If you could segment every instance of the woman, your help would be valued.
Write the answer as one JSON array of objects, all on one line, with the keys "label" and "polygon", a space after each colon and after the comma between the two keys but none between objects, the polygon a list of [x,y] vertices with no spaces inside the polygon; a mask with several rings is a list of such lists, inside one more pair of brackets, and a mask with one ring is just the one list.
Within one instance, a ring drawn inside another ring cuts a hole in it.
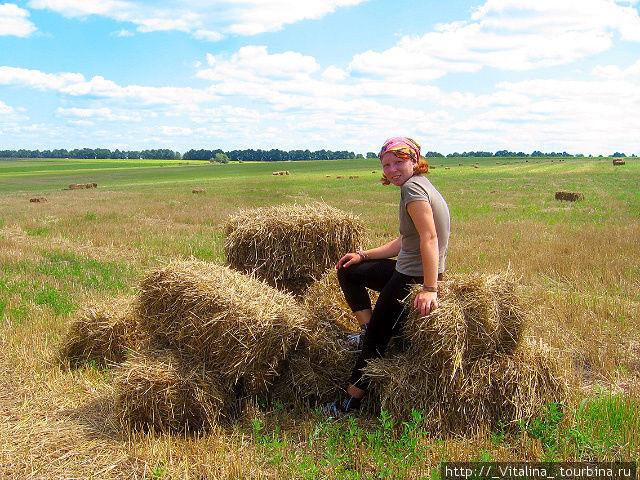
[{"label": "woman", "polygon": [[[401,188],[399,211],[399,237],[380,247],[345,254],[336,265],[339,281],[347,302],[357,318],[362,330],[357,347],[361,352],[351,376],[346,396],[328,404],[324,409],[329,415],[336,417],[358,410],[363,396],[368,388],[368,380],[361,374],[368,360],[383,356],[391,337],[398,332],[406,315],[401,301],[409,294],[411,284],[423,284],[422,290],[415,296],[414,307],[424,316],[438,308],[437,281],[441,279],[444,271],[450,228],[449,210],[445,200],[424,175],[428,173],[428,164],[420,158],[420,145],[413,140],[405,137],[393,137],[385,142],[379,154],[383,171],[382,184],[392,184]],[[367,288],[381,292],[372,311]]]}]

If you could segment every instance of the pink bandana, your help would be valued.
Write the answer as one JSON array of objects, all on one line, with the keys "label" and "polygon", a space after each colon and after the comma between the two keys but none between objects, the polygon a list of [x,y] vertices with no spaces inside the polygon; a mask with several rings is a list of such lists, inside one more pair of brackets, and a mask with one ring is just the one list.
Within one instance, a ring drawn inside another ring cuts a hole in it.
[{"label": "pink bandana", "polygon": [[386,140],[381,149],[379,155],[380,159],[386,152],[392,151],[403,157],[407,157],[417,162],[420,158],[420,145],[412,139],[407,137],[394,137]]}]

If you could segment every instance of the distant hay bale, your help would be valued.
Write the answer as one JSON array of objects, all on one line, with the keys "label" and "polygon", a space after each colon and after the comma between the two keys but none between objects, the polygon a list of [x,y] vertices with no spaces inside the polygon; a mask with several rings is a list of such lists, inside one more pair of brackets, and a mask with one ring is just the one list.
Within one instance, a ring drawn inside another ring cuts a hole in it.
[{"label": "distant hay bale", "polygon": [[479,165],[474,165],[474,168],[478,169],[479,167],[480,169]]},{"label": "distant hay bale", "polygon": [[423,410],[429,431],[444,433],[464,433],[484,428],[495,429],[514,428],[521,421],[526,421],[538,415],[544,405],[553,402],[566,403],[567,397],[566,379],[561,375],[558,360],[546,347],[525,341],[512,355],[503,354],[478,361],[471,369],[453,379],[427,363],[418,360],[410,352],[369,362],[365,370],[372,383],[372,389],[380,395],[382,409],[390,412],[399,419],[411,419],[411,409]]},{"label": "distant hay bale", "polygon": [[271,175],[278,176],[290,175],[290,172],[288,171],[274,171]]},{"label": "distant hay bale", "polygon": [[439,308],[425,317],[421,317],[415,309],[411,308],[418,286],[406,300],[406,305],[411,309],[404,327],[404,334],[409,341],[410,348],[416,357],[453,377],[480,358],[498,354],[510,354],[520,342],[527,323],[527,308],[525,298],[516,294],[517,280],[510,272],[497,275],[474,275],[453,277],[449,280],[439,282]]},{"label": "distant hay bale", "polygon": [[298,293],[337,262],[344,253],[355,250],[361,243],[364,233],[363,223],[356,217],[321,202],[307,205],[289,205],[243,210],[230,217],[225,227],[226,235],[225,251],[228,264],[233,268],[245,272],[250,272],[274,286],[285,288]]},{"label": "distant hay bale", "polygon": [[30,203],[43,203],[48,201],[47,198],[42,196],[43,197],[40,197],[30,198]]},{"label": "distant hay bale", "polygon": [[621,158],[614,158],[612,164],[613,162],[613,166],[620,166],[625,165],[625,160]]},{"label": "distant hay bale", "polygon": [[565,201],[569,201],[573,202],[581,200],[584,200],[584,194],[577,192],[576,192],[559,191],[555,193],[555,198],[556,200]]},{"label": "distant hay bale", "polygon": [[360,177],[357,175],[353,175],[348,177],[350,178],[348,179],[356,179]]},{"label": "distant hay bale", "polygon": [[198,431],[209,428],[215,424],[225,416],[226,407],[230,404],[230,392],[224,389],[216,374],[203,363],[189,358],[173,350],[159,350],[148,352],[136,352],[121,366],[114,380],[114,391],[115,397],[114,416],[125,430],[152,430],[164,433]]},{"label": "distant hay bale", "polygon": [[80,184],[71,184],[67,187],[62,189],[65,190],[71,190],[88,189],[97,188],[98,184],[94,182],[90,182],[92,183]]},{"label": "distant hay bale", "polygon": [[73,367],[77,367],[84,363],[93,361],[100,365],[109,365],[123,362],[129,351],[136,348],[140,341],[135,315],[132,309],[132,299],[127,297],[112,300],[86,308],[70,324],[59,351],[59,359]]},{"label": "distant hay bale", "polygon": [[327,175],[326,173],[325,178],[329,178],[332,176],[328,174]]},{"label": "distant hay bale", "polygon": [[446,171],[447,170],[450,170],[450,167],[446,166],[448,167],[444,167]]},{"label": "distant hay bale", "polygon": [[343,176],[339,175],[340,176],[336,176],[336,179],[340,179],[345,178]]},{"label": "distant hay bale", "polygon": [[201,189],[197,188],[199,189],[194,189],[192,190],[192,194],[202,194],[206,193],[204,189]]},{"label": "distant hay bale", "polygon": [[229,385],[244,384],[248,394],[258,394],[267,390],[277,372],[278,365],[296,345],[305,329],[304,320],[305,313],[292,296],[277,290],[257,279],[223,266],[197,261],[187,262],[175,262],[150,272],[140,284],[136,305],[140,328],[155,340],[207,362]]},{"label": "distant hay bale", "polygon": [[370,173],[375,174],[378,172],[375,170],[374,170]]}]

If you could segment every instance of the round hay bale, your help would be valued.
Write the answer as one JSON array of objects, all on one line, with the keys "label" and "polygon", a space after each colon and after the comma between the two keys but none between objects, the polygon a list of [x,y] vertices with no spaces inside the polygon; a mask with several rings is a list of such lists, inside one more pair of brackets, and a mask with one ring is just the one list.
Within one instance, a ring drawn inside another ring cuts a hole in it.
[{"label": "round hay bale", "polygon": [[128,352],[136,348],[141,342],[135,314],[132,308],[132,300],[129,296],[112,300],[86,308],[70,324],[59,351],[59,359],[64,363],[72,367],[77,367],[86,362],[94,362],[103,366],[124,362]]},{"label": "round hay bale", "polygon": [[350,178],[348,179],[357,179],[360,177],[357,175],[353,175],[348,177]]},{"label": "round hay bale", "polygon": [[224,389],[218,378],[204,363],[195,361],[172,350],[160,350],[133,354],[120,368],[114,380],[115,403],[114,416],[125,430],[153,430],[165,433],[176,432],[197,431],[209,428],[225,416],[225,407],[230,404],[230,393]]},{"label": "round hay bale", "polygon": [[192,194],[202,194],[206,193],[204,189],[201,189],[197,188],[199,189],[194,189],[192,190]]},{"label": "round hay bale", "polygon": [[336,176],[336,179],[340,179],[344,178],[344,177],[340,175],[341,176]]},{"label": "round hay bale", "polygon": [[556,200],[565,201],[569,201],[574,202],[580,200],[584,200],[584,194],[577,192],[560,191],[555,193],[555,198]]},{"label": "round hay bale", "polygon": [[30,203],[43,203],[48,201],[47,198],[42,196],[43,197],[40,197],[30,198]]},{"label": "round hay bale", "polygon": [[183,351],[210,364],[226,382],[232,385],[243,383],[249,395],[265,392],[277,374],[277,366],[297,344],[305,329],[305,313],[292,296],[271,287],[262,281],[220,265],[197,261],[187,262],[176,262],[150,272],[141,283],[136,305],[140,328],[155,340]]},{"label": "round hay bale", "polygon": [[308,205],[288,205],[244,210],[230,217],[225,227],[226,235],[225,252],[228,264],[233,268],[248,273],[253,273],[273,286],[287,289],[298,293],[337,262],[344,253],[355,250],[361,243],[364,233],[364,226],[357,217],[322,203],[316,203]]},{"label": "round hay bale", "polygon": [[613,162],[613,166],[620,166],[625,165],[625,160],[621,158],[614,158],[612,164]]}]

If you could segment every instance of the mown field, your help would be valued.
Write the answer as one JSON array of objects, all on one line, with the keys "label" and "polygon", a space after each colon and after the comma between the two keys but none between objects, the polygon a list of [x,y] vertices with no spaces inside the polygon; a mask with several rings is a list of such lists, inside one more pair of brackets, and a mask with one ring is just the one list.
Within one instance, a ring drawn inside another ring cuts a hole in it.
[{"label": "mown field", "polygon": [[[430,179],[448,200],[453,220],[447,271],[493,273],[510,269],[520,276],[532,303],[532,321],[528,335],[554,347],[565,361],[573,390],[569,406],[547,405],[541,418],[517,432],[481,431],[462,437],[438,437],[423,429],[418,421],[402,424],[387,416],[329,421],[314,410],[289,411],[277,404],[251,403],[238,421],[194,437],[124,433],[109,420],[112,371],[91,365],[68,373],[54,359],[67,324],[83,306],[132,293],[145,271],[175,258],[193,258],[224,262],[222,226],[227,215],[241,208],[319,200],[359,215],[368,228],[367,248],[396,236],[398,188],[379,185],[380,164],[375,160],[212,165],[174,161],[52,160],[0,160],[0,478],[437,478],[439,462],[457,460],[640,460],[640,185],[640,160],[628,159],[625,166],[613,167],[610,159],[465,159],[435,159]],[[553,193],[559,190],[581,191],[586,199],[575,203],[555,201]],[[98,189],[62,191],[68,184],[96,182]],[[290,170],[291,176],[271,176],[273,170]],[[29,203],[30,198],[45,196],[47,203]]]}]

